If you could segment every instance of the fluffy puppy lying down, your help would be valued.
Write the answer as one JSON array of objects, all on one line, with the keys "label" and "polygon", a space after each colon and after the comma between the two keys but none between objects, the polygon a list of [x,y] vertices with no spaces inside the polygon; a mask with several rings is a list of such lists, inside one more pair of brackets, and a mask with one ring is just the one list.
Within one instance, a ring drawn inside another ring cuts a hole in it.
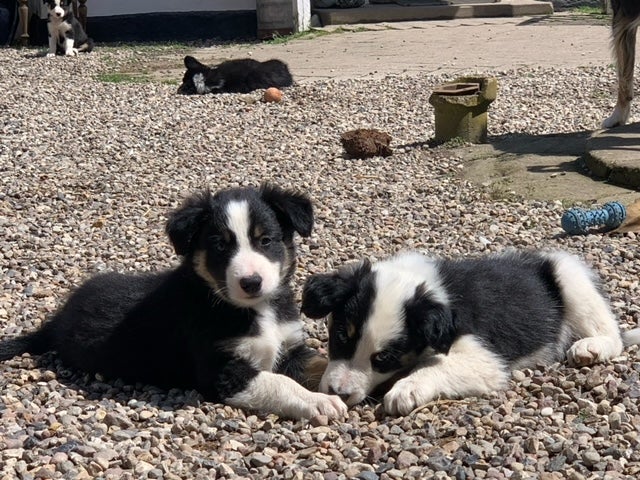
[{"label": "fluffy puppy lying down", "polygon": [[181,84],[178,89],[178,93],[190,95],[194,94],[241,93],[247,93],[259,89],[265,89],[271,87],[287,87],[293,85],[293,78],[286,64],[280,60],[274,59],[261,62],[250,58],[242,59],[228,60],[211,67],[203,64],[191,56],[185,56],[184,63],[186,70]]},{"label": "fluffy puppy lying down", "polygon": [[309,236],[313,225],[312,205],[308,197],[271,186],[264,186],[260,189],[240,188],[221,191],[213,195],[206,191],[192,196],[169,217],[166,230],[177,254],[184,256],[180,267],[161,273],[130,275],[107,273],[92,278],[78,288],[52,319],[35,332],[0,342],[0,361],[27,352],[34,354],[55,350],[67,365],[90,372],[100,372],[108,377],[172,388],[196,389],[208,400],[290,417],[309,417],[322,414],[337,418],[347,411],[339,397],[310,391],[299,384],[319,379],[326,362],[304,345],[302,328],[290,283],[295,267],[294,233]]},{"label": "fluffy puppy lying down", "polygon": [[302,312],[310,318],[329,317],[329,364],[321,380],[320,391],[340,395],[349,406],[361,402],[379,385],[399,377],[384,397],[385,410],[391,414],[404,414],[441,396],[452,398],[483,394],[505,388],[512,370],[558,361],[566,356],[571,364],[585,365],[608,360],[621,354],[624,344],[640,343],[640,328],[621,334],[617,322],[600,290],[595,275],[575,257],[565,253],[514,252],[485,257],[456,260],[432,259],[416,253],[404,253],[373,265],[367,261],[345,266],[333,273],[312,275],[304,286]]}]

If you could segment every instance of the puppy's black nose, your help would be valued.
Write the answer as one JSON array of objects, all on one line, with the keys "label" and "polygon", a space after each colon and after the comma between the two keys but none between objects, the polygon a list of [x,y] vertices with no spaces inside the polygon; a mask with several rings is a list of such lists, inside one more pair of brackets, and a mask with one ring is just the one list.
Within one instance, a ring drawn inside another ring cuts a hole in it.
[{"label": "puppy's black nose", "polygon": [[345,403],[350,396],[350,393],[338,393],[334,388],[330,387],[328,389],[328,393],[331,395],[336,395],[342,399]]},{"label": "puppy's black nose", "polygon": [[239,284],[243,291],[249,294],[255,294],[259,292],[261,288],[262,280],[261,275],[255,274],[250,276],[244,277],[240,279]]}]

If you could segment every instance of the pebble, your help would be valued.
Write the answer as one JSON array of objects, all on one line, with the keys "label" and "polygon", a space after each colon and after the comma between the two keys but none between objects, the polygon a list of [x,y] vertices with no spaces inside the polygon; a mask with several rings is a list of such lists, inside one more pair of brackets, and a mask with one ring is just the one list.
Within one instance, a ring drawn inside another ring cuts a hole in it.
[{"label": "pebble", "polygon": [[[434,133],[433,110],[427,99],[433,86],[452,79],[446,75],[422,73],[384,78],[322,81],[291,87],[279,108],[229,95],[185,97],[175,95],[175,85],[101,82],[98,77],[113,70],[143,65],[167,53],[161,46],[131,48],[100,46],[95,52],[72,59],[38,57],[33,50],[0,49],[0,87],[6,94],[0,103],[0,167],[0,329],[5,337],[38,327],[84,277],[102,271],[161,271],[178,262],[164,234],[165,215],[194,190],[261,183],[268,178],[304,191],[314,200],[316,225],[310,238],[296,238],[299,262],[293,278],[297,295],[308,273],[324,272],[354,258],[381,258],[399,250],[416,249],[446,258],[496,252],[512,247],[560,248],[584,257],[601,276],[615,314],[626,329],[640,324],[640,257],[637,253],[637,234],[562,236],[559,220],[564,210],[562,198],[548,201],[496,197],[495,187],[470,185],[458,178],[464,163],[454,150],[427,146]],[[381,479],[423,478],[427,468],[437,479],[504,478],[637,478],[638,453],[638,349],[632,346],[619,359],[585,368],[571,368],[563,362],[551,366],[515,371],[506,391],[457,401],[438,401],[409,417],[389,418],[379,406],[352,406],[348,420],[336,421],[320,416],[308,420],[289,420],[202,401],[197,393],[126,384],[69,370],[52,354],[35,360],[26,356],[3,362],[0,422],[0,479],[69,478],[157,479],[268,478],[340,480],[348,478]],[[578,69],[528,68],[505,72],[485,72],[498,77],[499,95],[490,110],[489,135],[535,137],[593,131],[612,109],[615,70],[606,65]],[[394,156],[357,161],[344,157],[338,138],[341,132],[366,126],[390,133]],[[327,348],[326,323],[303,320],[312,348]]]}]

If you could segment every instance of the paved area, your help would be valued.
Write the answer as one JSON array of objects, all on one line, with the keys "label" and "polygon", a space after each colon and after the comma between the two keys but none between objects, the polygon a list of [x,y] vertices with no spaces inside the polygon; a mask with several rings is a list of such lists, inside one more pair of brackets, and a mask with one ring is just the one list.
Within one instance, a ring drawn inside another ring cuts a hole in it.
[{"label": "paved area", "polygon": [[[606,19],[591,19],[569,14],[555,14],[551,16],[461,19],[331,26],[319,29],[326,32],[340,31],[340,33],[298,39],[285,43],[238,44],[222,48],[218,46],[196,50],[194,54],[202,57],[206,62],[214,63],[223,59],[244,57],[249,54],[259,60],[277,57],[287,62],[296,74],[296,79],[301,82],[332,78],[378,77],[393,74],[425,72],[434,73],[440,72],[455,73],[469,72],[471,66],[475,71],[508,69],[519,66],[574,67],[612,63],[609,47],[609,25]],[[177,70],[182,71],[182,66],[176,65]]]},{"label": "paved area", "polygon": [[[599,66],[612,63],[609,19],[566,13],[552,15],[496,18],[481,18],[332,26],[322,28],[325,34],[339,29],[339,33],[311,36],[280,43],[239,44],[198,49],[190,52],[203,62],[213,64],[222,60],[249,56],[261,60],[277,57],[287,62],[301,83],[325,79],[372,78],[395,74],[410,74],[419,72],[459,74],[476,72],[505,70],[521,66],[562,67]],[[595,171],[628,188],[640,191],[640,123],[604,132],[595,132],[591,138],[579,135],[574,139],[570,153],[562,148],[567,138],[550,136],[541,140],[549,151],[559,150],[557,155],[544,154],[546,168],[553,168],[553,164],[564,165],[587,152],[593,166],[596,162],[601,166]],[[608,183],[590,180],[583,186],[593,199],[617,197],[627,193],[637,196],[633,191],[617,189]],[[172,78],[180,78],[183,71],[180,58],[174,58],[164,63],[157,73]],[[487,148],[493,149],[492,158],[499,156],[501,144],[473,148],[468,154],[471,159],[486,156]],[[558,189],[572,189],[580,169],[574,169],[573,175],[564,174],[557,177]],[[533,153],[519,153],[522,166],[538,162]],[[627,169],[636,171],[633,175],[626,174]]]}]

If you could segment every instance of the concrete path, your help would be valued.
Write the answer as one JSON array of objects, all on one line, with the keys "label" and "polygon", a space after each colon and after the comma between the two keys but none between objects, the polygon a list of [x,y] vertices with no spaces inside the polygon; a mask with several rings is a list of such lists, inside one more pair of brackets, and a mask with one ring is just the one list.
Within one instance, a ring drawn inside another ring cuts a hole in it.
[{"label": "concrete path", "polygon": [[610,28],[606,20],[594,20],[567,14],[556,14],[552,16],[532,17],[481,18],[334,26],[325,27],[321,29],[329,32],[337,30],[341,32],[312,38],[303,38],[284,43],[241,44],[222,47],[218,46],[196,50],[193,54],[206,63],[216,63],[223,59],[251,56],[259,60],[277,57],[289,63],[299,82],[314,81],[319,79],[338,78],[380,77],[388,74],[435,73],[439,72],[454,73],[508,69],[520,66],[541,66],[574,67],[612,63],[609,47]]}]

